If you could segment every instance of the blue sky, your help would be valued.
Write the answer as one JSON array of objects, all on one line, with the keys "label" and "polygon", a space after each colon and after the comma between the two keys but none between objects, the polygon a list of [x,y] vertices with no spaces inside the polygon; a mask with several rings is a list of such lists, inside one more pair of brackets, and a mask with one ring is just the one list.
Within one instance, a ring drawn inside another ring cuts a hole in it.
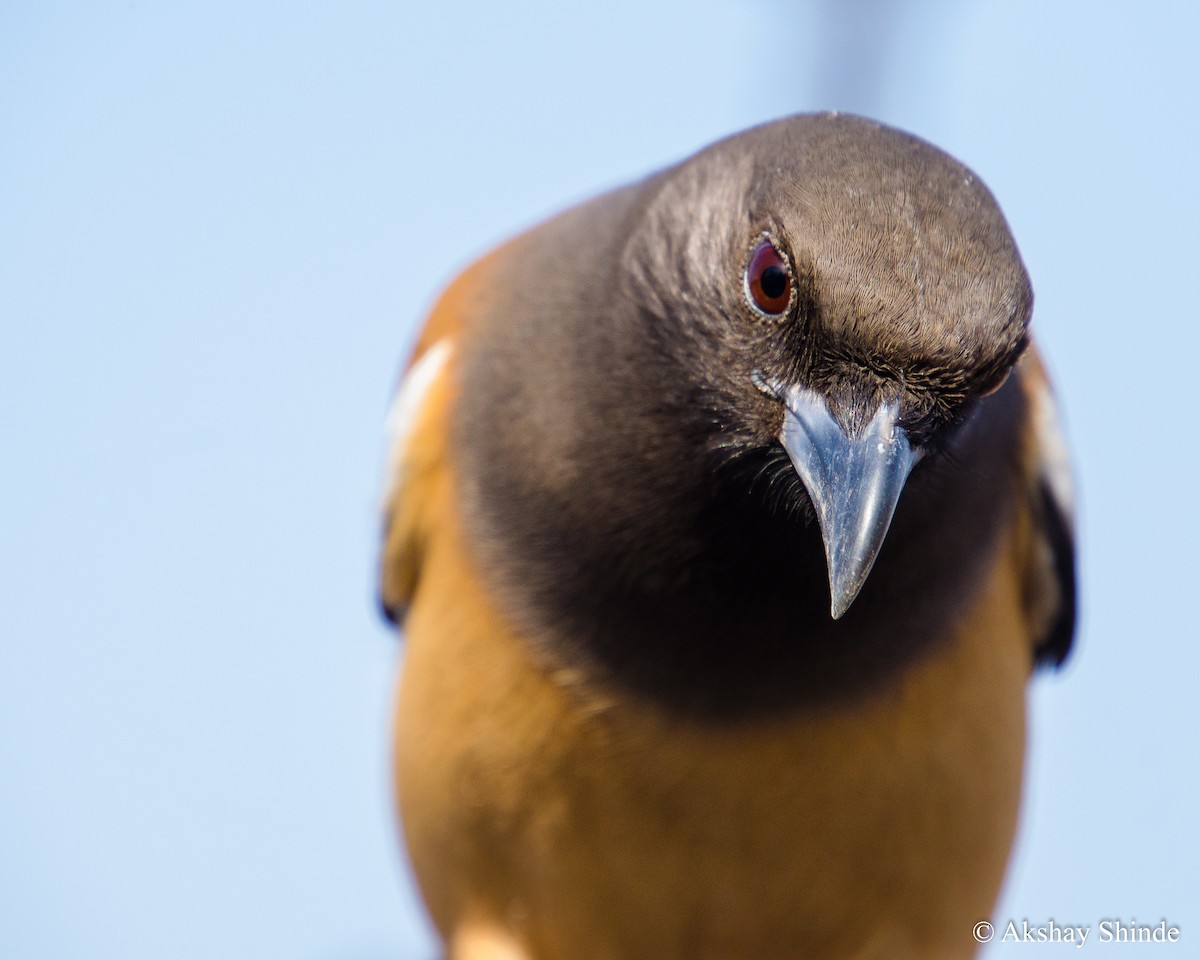
[{"label": "blue sky", "polygon": [[1197,443],[1188,439],[1200,346],[1195,298],[1200,130],[1200,7],[1187,3],[895,0],[492,4],[9,2],[0,9],[0,858],[0,956],[28,958],[286,957],[319,960],[435,956],[401,857],[390,810],[387,726],[400,646],[375,617],[372,593],[383,418],[395,373],[420,317],[447,279],[495,242],[573,201],[653,170],[737,129],[790,112],[830,107],[865,112],[944,146],[988,181],[1008,216],[1036,286],[1035,328],[1056,375],[1080,472],[1083,614],[1077,657],[1064,672],[1033,684],[1030,774],[1019,848],[996,917],[1092,924],[1109,917],[1178,923],[1186,940],[1200,938],[1200,834],[1196,820],[1199,634],[1191,609],[1197,571]]}]

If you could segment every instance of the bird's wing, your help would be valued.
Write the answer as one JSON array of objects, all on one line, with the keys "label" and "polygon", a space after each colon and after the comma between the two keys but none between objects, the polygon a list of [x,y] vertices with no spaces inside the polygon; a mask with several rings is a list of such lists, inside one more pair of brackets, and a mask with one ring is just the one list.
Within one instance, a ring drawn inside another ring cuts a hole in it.
[{"label": "bird's wing", "polygon": [[397,389],[387,419],[389,454],[383,512],[383,546],[380,565],[379,598],[385,615],[394,622],[400,623],[418,585],[423,551],[448,499],[444,496],[448,482],[449,416],[453,401],[457,347],[464,327],[464,318],[486,292],[485,273],[490,256],[470,267],[447,288],[430,314]]},{"label": "bird's wing", "polygon": [[1074,491],[1072,470],[1057,404],[1046,370],[1035,348],[1030,348],[1020,362],[1018,375],[1028,403],[1030,429],[1027,434],[1024,461],[1024,477],[1032,522],[1026,596],[1034,646],[1033,653],[1037,665],[1061,666],[1071,649],[1076,623],[1076,602]]}]

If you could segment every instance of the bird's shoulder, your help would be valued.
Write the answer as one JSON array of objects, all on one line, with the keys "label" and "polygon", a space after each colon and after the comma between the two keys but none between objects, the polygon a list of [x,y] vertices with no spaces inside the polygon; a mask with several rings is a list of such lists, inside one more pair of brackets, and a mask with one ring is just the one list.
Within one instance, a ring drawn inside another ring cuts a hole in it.
[{"label": "bird's shoulder", "polygon": [[[545,385],[561,382],[561,364],[544,364],[545,356],[563,357],[602,334],[580,319],[580,303],[594,304],[611,292],[611,279],[586,268],[618,250],[659,181],[652,177],[574,206],[514,236],[467,267],[442,293],[426,320],[398,384],[387,419],[388,460],[383,507],[383,545],[380,574],[380,600],[387,618],[399,623],[416,587],[423,550],[445,511],[459,509],[449,477],[452,469],[464,470],[470,465],[450,462],[478,437],[455,430],[459,420],[471,420],[474,407],[463,410],[460,396],[473,396],[486,405],[501,402],[520,410],[521,422],[543,425],[559,421],[558,396],[543,397]],[[501,451],[519,461],[522,451],[512,452],[514,442],[527,434],[535,446],[541,434],[528,430],[504,438]],[[470,390],[458,389],[465,380]]]},{"label": "bird's shoulder", "polygon": [[383,504],[383,547],[380,559],[379,599],[385,615],[394,622],[401,622],[417,584],[423,551],[441,513],[451,506],[445,494],[450,452],[450,420],[454,400],[456,375],[467,319],[486,297],[490,273],[503,247],[470,265],[442,293],[425,322],[395,390],[386,423],[388,453]]}]

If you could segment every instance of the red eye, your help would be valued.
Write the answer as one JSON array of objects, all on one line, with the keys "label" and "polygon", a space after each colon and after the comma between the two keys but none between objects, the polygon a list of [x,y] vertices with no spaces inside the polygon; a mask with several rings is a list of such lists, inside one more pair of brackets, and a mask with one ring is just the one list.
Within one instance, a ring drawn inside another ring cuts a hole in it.
[{"label": "red eye", "polygon": [[787,312],[791,302],[792,278],[786,260],[771,240],[764,237],[755,244],[746,268],[744,280],[746,297],[756,310],[772,318],[780,317]]}]

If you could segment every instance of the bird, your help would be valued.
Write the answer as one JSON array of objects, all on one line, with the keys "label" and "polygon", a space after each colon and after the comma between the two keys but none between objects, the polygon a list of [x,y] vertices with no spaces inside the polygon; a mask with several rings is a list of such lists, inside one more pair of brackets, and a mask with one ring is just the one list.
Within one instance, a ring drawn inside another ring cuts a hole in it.
[{"label": "bird", "polygon": [[1060,666],[1073,644],[1076,604],[1072,479],[1057,401],[1030,332],[1033,286],[993,194],[968,167],[922,139],[862,117],[825,112],[792,116],[732,135],[661,171],[568,209],[485,254],[446,288],[423,326],[391,407],[379,583],[380,605],[405,637],[393,725],[396,796],[405,844],[426,907],[452,960],[721,960],[972,957],[980,946],[975,927],[994,910],[1018,819],[1026,739],[1026,688],[1039,666]]}]

